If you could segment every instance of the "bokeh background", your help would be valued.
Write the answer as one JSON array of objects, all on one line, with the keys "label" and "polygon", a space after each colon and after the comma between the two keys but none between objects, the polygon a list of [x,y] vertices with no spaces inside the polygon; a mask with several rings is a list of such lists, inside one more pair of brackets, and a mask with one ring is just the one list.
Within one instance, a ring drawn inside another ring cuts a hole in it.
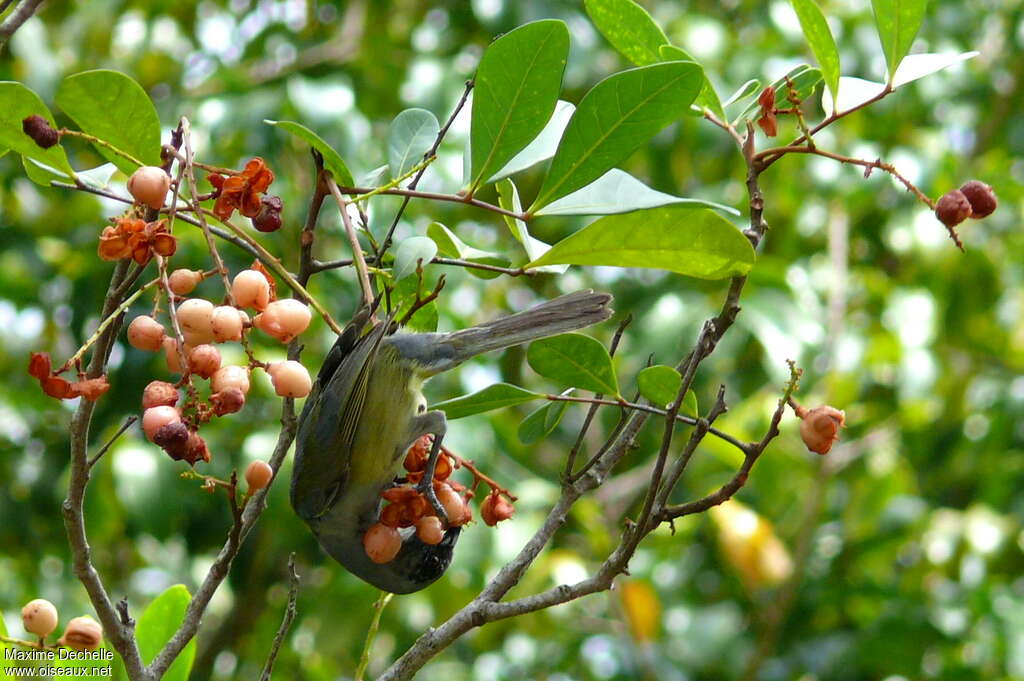
[{"label": "bokeh background", "polygon": [[[843,442],[824,460],[805,451],[790,417],[734,504],[657,532],[642,546],[616,591],[472,632],[436,658],[418,678],[510,680],[865,679],[1024,679],[1024,290],[1020,217],[1024,199],[1024,5],[1014,0],[933,0],[913,51],[982,51],[978,58],[903,88],[884,102],[820,135],[818,145],[869,159],[889,159],[933,197],[973,177],[993,184],[1003,204],[994,217],[962,227],[967,253],[957,251],[929,211],[880,172],[870,177],[823,159],[786,158],[762,177],[771,229],[745,294],[739,322],[698,376],[697,393],[708,404],[719,382],[727,386],[731,409],[721,427],[749,439],[762,433],[792,357],[806,369],[799,398],[847,410]],[[293,267],[311,178],[308,150],[262,119],[298,119],[334,144],[358,177],[386,163],[387,124],[402,108],[423,106],[445,120],[489,39],[534,18],[565,19],[574,38],[562,97],[575,102],[600,77],[628,66],[596,32],[578,2],[482,0],[470,2],[100,1],[46,4],[0,55],[0,79],[20,80],[49,102],[62,76],[91,68],[115,68],[135,77],[153,97],[168,130],[182,114],[192,119],[201,160],[236,167],[254,155],[268,159],[285,203],[286,228],[264,239]],[[20,633],[19,607],[30,598],[48,597],[66,618],[92,610],[71,569],[59,508],[68,478],[67,422],[72,406],[45,398],[24,371],[30,350],[68,356],[92,330],[111,266],[95,257],[96,234],[119,208],[92,196],[39,187],[26,179],[18,158],[0,158],[0,611],[12,634]],[[287,555],[296,551],[302,580],[297,619],[276,666],[279,679],[351,679],[378,594],[325,557],[289,507],[284,479],[203,622],[193,679],[251,679],[257,675],[285,607]],[[195,586],[223,541],[229,520],[225,503],[178,476],[183,470],[132,430],[95,470],[86,507],[95,562],[114,596],[127,595],[136,612],[171,583]],[[513,408],[453,423],[448,442],[519,493],[516,518],[497,529],[471,525],[447,576],[425,592],[395,599],[385,612],[369,670],[379,671],[424,631],[467,602],[528,537],[558,493],[558,473],[584,411],[570,408],[562,425],[541,445],[521,445],[515,431],[528,409]],[[724,297],[725,282],[702,282],[660,272],[574,268],[564,276],[484,281],[450,268],[439,325],[450,330],[587,284],[613,291],[618,312],[635,317],[616,363],[627,386],[650,354],[666,364],[677,360]],[[700,58],[723,96],[751,77],[767,81],[810,58],[788,1],[644,2],[674,42]],[[584,576],[607,554],[636,503],[661,430],[651,426],[616,478],[576,507],[569,522],[512,595],[523,595]],[[741,159],[722,131],[691,117],[663,132],[624,166],[660,190],[745,206]],[[211,427],[212,473],[222,476],[270,453],[280,404],[261,380],[243,413]],[[167,375],[162,360],[120,343],[113,354],[112,391],[101,401],[91,436],[97,447],[133,412],[144,384]],[[883,79],[884,63],[867,2],[824,0],[847,75]],[[430,220],[441,220],[473,245],[523,257],[499,218],[464,207],[412,202],[399,235],[423,234]],[[435,402],[502,379],[555,391],[514,352],[483,358],[430,384]],[[707,439],[681,483],[679,500],[700,495],[729,478],[737,455]],[[467,125],[457,122],[424,186],[458,189]],[[343,319],[357,298],[354,278],[349,271],[322,274],[312,290]],[[321,218],[320,258],[346,256],[335,209]],[[582,226],[583,220],[547,218],[531,226],[537,236],[551,242]],[[178,265],[206,266],[200,234],[182,231]],[[304,363],[314,370],[331,337],[317,321],[308,335]],[[382,198],[370,210],[375,231],[391,220],[396,202]],[[68,144],[76,168],[102,162],[90,148]],[[607,412],[588,443],[593,448],[618,415]],[[541,177],[537,169],[516,179],[530,197]],[[243,252],[222,248],[232,269],[249,264]],[[281,357],[281,347],[259,347],[264,358]],[[592,333],[608,341],[611,322]],[[217,297],[213,280],[199,291]]]}]

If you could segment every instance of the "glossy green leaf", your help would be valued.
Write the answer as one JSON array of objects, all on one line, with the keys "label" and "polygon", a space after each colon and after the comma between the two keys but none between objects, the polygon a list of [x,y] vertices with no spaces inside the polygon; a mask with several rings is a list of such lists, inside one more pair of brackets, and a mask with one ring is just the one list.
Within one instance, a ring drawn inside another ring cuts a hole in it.
[{"label": "glossy green leaf", "polygon": [[[152,601],[139,618],[136,627],[136,635],[142,660],[148,665],[167,642],[168,642],[182,622],[191,597],[186,587],[179,584],[170,587]],[[187,681],[196,654],[196,643],[194,639],[184,647],[181,653],[162,678],[162,681]]]},{"label": "glossy green leaf", "polygon": [[595,339],[578,333],[569,333],[535,341],[529,345],[527,352],[528,363],[539,374],[568,386],[610,395],[618,395],[618,385],[611,358],[605,346]]},{"label": "glossy green leaf", "polygon": [[[526,223],[519,219],[504,215],[503,217],[514,237],[522,246],[531,260],[539,259],[551,248],[548,244],[530,235]],[[523,212],[517,189],[512,181],[506,178],[495,185],[499,195],[499,205],[504,209],[518,213]],[[536,268],[540,272],[562,273],[567,270],[568,265],[550,265]]]},{"label": "glossy green leaf", "polygon": [[565,401],[553,401],[538,408],[532,412],[520,423],[517,433],[521,442],[528,445],[539,441],[551,434],[560,422],[569,403]]},{"label": "glossy green leaf", "polygon": [[[786,79],[787,75],[793,85],[801,101],[805,101],[811,97],[817,85],[822,79],[822,73],[820,69],[804,64],[794,68],[781,78],[774,81],[771,85],[776,90],[776,101],[781,106],[788,106],[788,96],[790,89]],[[754,99],[735,120],[733,124],[740,124],[747,120],[752,120],[758,116],[760,111],[760,104]]]},{"label": "glossy green leaf", "polygon": [[[125,74],[115,71],[102,69],[78,73],[67,77],[61,82],[54,101],[83,131],[104,141],[147,165],[158,166],[161,162],[161,133],[159,117],[149,96],[137,82]],[[94,145],[97,151],[124,173],[131,174],[137,167],[134,163],[102,146]]]},{"label": "glossy green leaf", "polygon": [[528,264],[527,268],[556,263],[662,269],[704,279],[717,279],[746,274],[755,261],[755,254],[749,241],[732,223],[710,210],[678,205],[672,205],[602,218],[556,244],[540,258]]},{"label": "glossy green leaf", "polygon": [[[704,81],[700,93],[690,108],[691,112],[697,115],[703,115],[703,111],[707,109],[721,120],[725,120],[725,113],[719,97],[712,84],[705,74]],[[696,61],[689,53],[678,47],[671,45],[662,45],[659,49],[660,58],[664,61]]]},{"label": "glossy green leaf", "polygon": [[400,280],[415,273],[418,266],[426,267],[437,253],[438,247],[432,238],[422,236],[416,236],[404,240],[396,247],[392,275],[395,280]]},{"label": "glossy green leaf", "polygon": [[424,109],[414,108],[400,112],[391,123],[388,140],[388,160],[392,178],[400,177],[422,161],[424,156],[432,147],[440,129],[439,124],[433,113]]},{"label": "glossy green leaf", "polygon": [[[382,291],[385,284],[393,287],[390,298],[396,312],[396,319],[402,319],[416,302],[418,292],[421,297],[427,295],[433,288],[436,283],[436,279],[425,274],[422,283],[415,277],[405,277],[397,281],[387,281],[382,277],[377,278]],[[436,300],[419,307],[402,328],[409,331],[427,333],[436,331],[439,317]]]},{"label": "glossy green leaf", "polygon": [[489,46],[482,57],[476,74],[473,98],[470,137],[471,161],[471,191],[500,170],[541,132],[551,117],[558,99],[569,47],[569,33],[565,24],[557,20],[543,20],[526,24],[504,35]]},{"label": "glossy green leaf", "polygon": [[499,383],[487,387],[480,391],[464,396],[444,401],[431,406],[432,409],[438,409],[444,411],[448,419],[457,419],[472,415],[532,401],[543,397],[542,394],[529,391],[514,385],[505,383]]},{"label": "glossy green leaf", "polygon": [[22,155],[35,160],[73,176],[74,172],[69,163],[63,147],[59,144],[44,150],[23,132],[22,121],[32,115],[39,115],[46,119],[51,125],[55,125],[53,117],[44,103],[32,90],[17,82],[0,82],[0,144]]},{"label": "glossy green leaf", "polygon": [[876,26],[888,66],[889,82],[892,82],[900,64],[909,51],[923,21],[927,6],[927,0],[872,0]]},{"label": "glossy green leaf", "polygon": [[750,79],[742,85],[731,95],[727,99],[723,104],[725,108],[741,102],[757,94],[761,89],[761,84],[759,80],[755,79]]},{"label": "glossy green leaf", "polygon": [[336,183],[342,186],[349,187],[355,186],[353,176],[340,156],[329,144],[313,131],[298,123],[289,121],[264,120],[264,123],[278,127],[306,142],[320,153],[324,160],[324,166],[332,175]]},{"label": "glossy green leaf", "polygon": [[835,97],[839,93],[840,60],[835,41],[824,15],[814,0],[790,0],[799,20],[802,29],[811,50],[818,62],[826,85]]},{"label": "glossy green leaf", "polygon": [[644,8],[632,0],[585,0],[584,5],[587,13],[596,27],[614,48],[635,65],[641,66],[656,63],[662,59],[659,55],[659,47],[670,42],[665,34]]},{"label": "glossy green leaf", "polygon": [[687,109],[699,93],[704,81],[703,70],[693,62],[662,62],[617,73],[600,82],[584,96],[567,126],[540,190],[529,212],[534,213],[542,207],[587,185],[624,160]]},{"label": "glossy green leaf", "polygon": [[[475,263],[506,267],[510,266],[510,261],[505,257],[497,253],[480,250],[466,244],[444,225],[437,221],[428,226],[427,234],[437,245],[438,251],[442,256],[464,260]],[[491,279],[501,275],[500,273],[466,267],[466,271],[472,275],[485,279]]]},{"label": "glossy green leaf", "polygon": [[[644,369],[639,373],[637,379],[638,387],[642,395],[654,405],[664,409],[675,400],[682,382],[682,378],[678,371],[672,367],[664,365],[655,365]],[[696,396],[692,390],[688,390],[680,407],[680,413],[697,417],[697,403]]]},{"label": "glossy green leaf", "polygon": [[699,199],[679,197],[652,189],[633,176],[619,169],[612,169],[589,185],[555,201],[538,211],[536,215],[609,215],[673,204],[714,208],[729,214],[740,215],[739,211],[724,205]]},{"label": "glossy green leaf", "polygon": [[560,99],[556,104],[555,109],[546,125],[530,144],[509,161],[500,171],[488,179],[487,183],[494,183],[504,178],[533,166],[552,157],[556,150],[565,128],[575,110],[575,105]]}]

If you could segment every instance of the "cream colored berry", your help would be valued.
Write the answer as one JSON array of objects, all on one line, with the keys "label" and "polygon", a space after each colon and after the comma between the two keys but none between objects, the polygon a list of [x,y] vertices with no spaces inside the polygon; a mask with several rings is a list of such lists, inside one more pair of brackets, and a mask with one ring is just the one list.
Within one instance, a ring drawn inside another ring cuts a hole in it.
[{"label": "cream colored berry", "polygon": [[139,315],[132,320],[127,329],[128,342],[134,347],[141,350],[152,352],[160,350],[165,336],[164,326],[148,315]]},{"label": "cream colored berry", "polygon": [[221,368],[221,356],[217,348],[212,345],[206,344],[195,346],[189,354],[189,367],[192,372],[206,379],[210,378],[215,372]]},{"label": "cream colored berry", "polygon": [[254,270],[244,270],[236,275],[232,283],[231,293],[236,305],[240,307],[247,307],[262,310],[269,304],[270,286],[266,278],[261,272]]},{"label": "cream colored berry", "polygon": [[[210,301],[199,298],[190,298],[177,306],[177,317],[179,325],[188,342],[195,345],[188,336],[193,336],[197,340],[208,337],[211,341],[213,337],[212,324],[212,315],[214,307]],[[210,342],[205,340],[201,342]]]},{"label": "cream colored berry", "polygon": [[58,614],[54,604],[44,599],[34,599],[23,607],[21,614],[23,625],[26,631],[39,637],[44,638],[50,634],[56,629],[58,622]]},{"label": "cream colored berry", "polygon": [[162,168],[151,166],[142,166],[136,170],[128,180],[127,187],[129,192],[137,202],[157,210],[163,206],[167,193],[170,188],[171,178]]},{"label": "cream colored berry", "polygon": [[240,366],[231,365],[227,366],[223,366],[214,373],[211,377],[211,390],[216,393],[224,391],[231,388],[235,388],[241,391],[243,395],[247,394],[250,388],[249,373],[249,368]]},{"label": "cream colored berry", "polygon": [[309,373],[302,364],[296,361],[289,360],[271,364],[268,370],[276,393],[283,397],[300,398],[308,395],[312,387],[312,380]]},{"label": "cream colored berry", "polygon": [[380,564],[387,563],[393,560],[401,549],[402,544],[401,537],[397,529],[378,523],[371,526],[365,534],[363,540],[364,548],[369,558],[374,562]]},{"label": "cream colored berry", "polygon": [[168,282],[171,292],[178,296],[185,296],[192,292],[195,288],[203,279],[202,272],[188,269],[176,269],[168,276]]},{"label": "cream colored berry", "polygon": [[219,306],[212,309],[211,324],[214,339],[218,343],[241,340],[244,321],[241,311],[231,306]]},{"label": "cream colored berry", "polygon": [[283,342],[289,342],[308,328],[311,318],[311,313],[308,306],[295,299],[282,299],[269,303],[260,316],[258,327],[265,332]]}]

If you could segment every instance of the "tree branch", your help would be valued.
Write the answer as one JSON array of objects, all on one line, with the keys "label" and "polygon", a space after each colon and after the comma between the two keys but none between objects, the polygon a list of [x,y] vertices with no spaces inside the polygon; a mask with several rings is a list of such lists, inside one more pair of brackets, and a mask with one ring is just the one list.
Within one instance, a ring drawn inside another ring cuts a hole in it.
[{"label": "tree branch", "polygon": [[23,0],[8,16],[0,25],[0,50],[12,36],[35,12],[42,3],[42,0]]}]

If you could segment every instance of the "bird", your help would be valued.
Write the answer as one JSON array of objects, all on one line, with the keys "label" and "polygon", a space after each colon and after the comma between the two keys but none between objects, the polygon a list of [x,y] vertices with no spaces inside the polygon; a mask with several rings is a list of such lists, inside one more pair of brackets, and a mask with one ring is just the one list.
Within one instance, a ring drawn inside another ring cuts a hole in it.
[{"label": "bird", "polygon": [[381,564],[370,561],[362,542],[365,531],[379,519],[382,491],[394,485],[409,446],[427,433],[434,438],[421,490],[442,519],[446,519],[430,483],[447,425],[444,411],[429,409],[421,388],[430,377],[451,369],[473,356],[584,328],[610,318],[611,295],[586,289],[555,298],[524,311],[467,329],[450,332],[422,333],[395,331],[391,322],[372,322],[371,310],[364,306],[344,329],[325,358],[299,418],[289,500],[295,512],[308,525],[321,547],[348,571],[383,591],[399,594],[418,592],[438,579],[449,568],[461,527],[448,527],[440,543],[433,546],[420,541],[412,530],[404,531],[401,550],[392,561]]}]

